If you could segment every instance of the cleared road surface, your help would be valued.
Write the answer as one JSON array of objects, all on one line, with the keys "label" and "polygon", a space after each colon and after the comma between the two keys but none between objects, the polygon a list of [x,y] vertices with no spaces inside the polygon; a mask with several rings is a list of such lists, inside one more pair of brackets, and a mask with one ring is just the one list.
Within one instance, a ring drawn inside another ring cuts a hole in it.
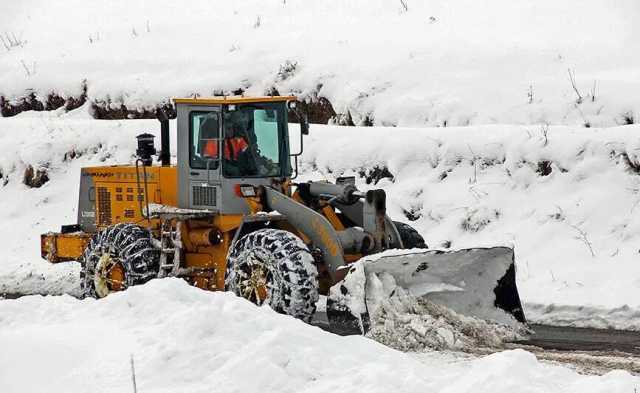
[{"label": "cleared road surface", "polygon": [[[640,332],[584,328],[551,326],[534,324],[530,326],[534,333],[529,339],[516,342],[518,344],[538,347],[544,349],[563,351],[585,351],[603,353],[623,352],[635,356],[640,356]],[[333,331],[330,327],[325,313],[317,312],[312,324],[339,335],[340,331]]]},{"label": "cleared road surface", "polygon": [[536,346],[541,348],[568,351],[584,351],[613,352],[617,351],[640,356],[640,332],[568,327],[560,327],[534,324],[530,326],[535,333],[528,340],[517,342],[520,344]]}]

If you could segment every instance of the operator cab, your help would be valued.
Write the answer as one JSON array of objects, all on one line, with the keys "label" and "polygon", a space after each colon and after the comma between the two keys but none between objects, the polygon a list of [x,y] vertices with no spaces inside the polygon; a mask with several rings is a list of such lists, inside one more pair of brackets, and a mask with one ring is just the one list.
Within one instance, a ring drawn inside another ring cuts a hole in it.
[{"label": "operator cab", "polygon": [[267,103],[265,104],[236,104],[224,106],[222,112],[202,111],[191,111],[189,117],[190,135],[190,166],[195,169],[206,169],[207,165],[214,168],[221,165],[223,176],[230,178],[239,177],[285,177],[289,175],[286,159],[286,115],[286,107],[277,103]]},{"label": "operator cab", "polygon": [[235,194],[237,184],[268,185],[284,181],[292,176],[292,167],[290,160],[288,117],[288,105],[293,104],[296,98],[291,96],[276,96],[272,97],[237,97],[181,98],[174,99],[177,111],[179,207],[186,208],[216,210],[224,214],[245,214],[249,211],[245,202]]}]

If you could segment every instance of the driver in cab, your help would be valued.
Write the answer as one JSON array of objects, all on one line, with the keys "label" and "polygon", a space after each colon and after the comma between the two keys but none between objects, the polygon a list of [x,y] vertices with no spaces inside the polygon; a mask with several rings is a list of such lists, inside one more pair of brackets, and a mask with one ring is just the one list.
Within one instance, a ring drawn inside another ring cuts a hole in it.
[{"label": "driver in cab", "polygon": [[[226,160],[237,161],[242,153],[246,152],[249,146],[245,138],[240,135],[239,128],[236,124],[230,127],[225,129],[225,137],[223,140],[224,159]],[[207,139],[204,149],[204,155],[211,158],[218,158],[218,144],[216,139]]]},{"label": "driver in cab", "polygon": [[[247,160],[246,156],[249,152],[249,145],[244,134],[238,124],[231,124],[227,127],[224,127],[224,138],[222,141],[223,158],[226,164],[224,167],[225,174],[236,176],[251,174],[247,172],[250,168],[243,168],[248,165],[243,165]],[[218,143],[218,139],[207,139],[203,151],[203,156],[215,159],[219,158]]]}]

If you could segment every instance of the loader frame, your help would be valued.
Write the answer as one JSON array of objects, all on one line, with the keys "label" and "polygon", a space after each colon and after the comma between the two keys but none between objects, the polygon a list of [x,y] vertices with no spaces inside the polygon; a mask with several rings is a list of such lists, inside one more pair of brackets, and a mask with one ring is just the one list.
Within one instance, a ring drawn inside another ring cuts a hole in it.
[{"label": "loader frame", "polygon": [[[424,240],[410,225],[393,222],[386,212],[386,194],[382,189],[357,190],[354,177],[337,178],[336,182],[292,182],[297,175],[298,158],[303,151],[290,153],[287,110],[294,110],[295,97],[223,97],[174,99],[177,115],[177,165],[171,165],[168,117],[160,111],[161,137],[160,165],[151,165],[156,152],[151,134],[139,134],[136,164],[81,168],[77,222],[41,236],[41,256],[53,263],[76,260],[83,262],[81,276],[100,279],[100,291],[93,291],[90,296],[103,294],[106,283],[118,282],[111,275],[125,276],[126,266],[131,273],[127,285],[138,285],[150,277],[181,277],[196,287],[208,290],[225,290],[228,266],[234,246],[245,247],[241,239],[252,241],[251,233],[267,228],[287,231],[270,231],[289,238],[289,245],[305,252],[307,274],[279,274],[312,285],[314,298],[304,312],[312,314],[318,293],[328,295],[327,316],[333,321],[364,333],[370,300],[365,295],[372,276],[378,293],[382,284],[389,286],[389,297],[404,293],[427,297],[457,311],[474,314],[473,307],[481,302],[485,306],[474,315],[519,323],[525,320],[516,286],[512,247],[450,251],[432,251],[396,256],[393,263],[383,259],[368,261],[363,257],[390,249],[425,248]],[[137,243],[145,246],[135,257],[159,253],[158,259],[148,258],[136,265],[126,259]],[[252,172],[242,172],[237,161],[241,153],[254,160]],[[246,144],[232,154],[226,150],[232,138],[241,138]],[[301,137],[309,131],[304,114],[296,113],[301,122]],[[158,270],[135,271],[134,266],[151,266]],[[126,288],[120,281],[105,292]],[[264,243],[251,243],[247,250],[263,247]],[[126,243],[117,255],[113,255],[115,246]],[[357,261],[363,261],[356,268],[344,268]],[[237,275],[237,270],[230,269],[230,275]],[[117,262],[122,265],[112,273]],[[352,308],[355,303],[366,306]],[[207,153],[211,146],[216,153]]]}]

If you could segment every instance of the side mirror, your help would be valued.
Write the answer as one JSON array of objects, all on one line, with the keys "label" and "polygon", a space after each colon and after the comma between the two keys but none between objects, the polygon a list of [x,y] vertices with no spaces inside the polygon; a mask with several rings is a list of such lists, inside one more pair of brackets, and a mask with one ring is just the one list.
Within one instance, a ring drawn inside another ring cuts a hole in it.
[{"label": "side mirror", "polygon": [[309,123],[307,114],[305,113],[297,107],[296,101],[290,101],[288,104],[289,109],[291,109],[295,114],[299,120],[301,134],[304,135],[309,135]]},{"label": "side mirror", "polygon": [[309,135],[309,123],[306,114],[302,114],[300,117],[300,126],[301,134],[304,135]]}]

